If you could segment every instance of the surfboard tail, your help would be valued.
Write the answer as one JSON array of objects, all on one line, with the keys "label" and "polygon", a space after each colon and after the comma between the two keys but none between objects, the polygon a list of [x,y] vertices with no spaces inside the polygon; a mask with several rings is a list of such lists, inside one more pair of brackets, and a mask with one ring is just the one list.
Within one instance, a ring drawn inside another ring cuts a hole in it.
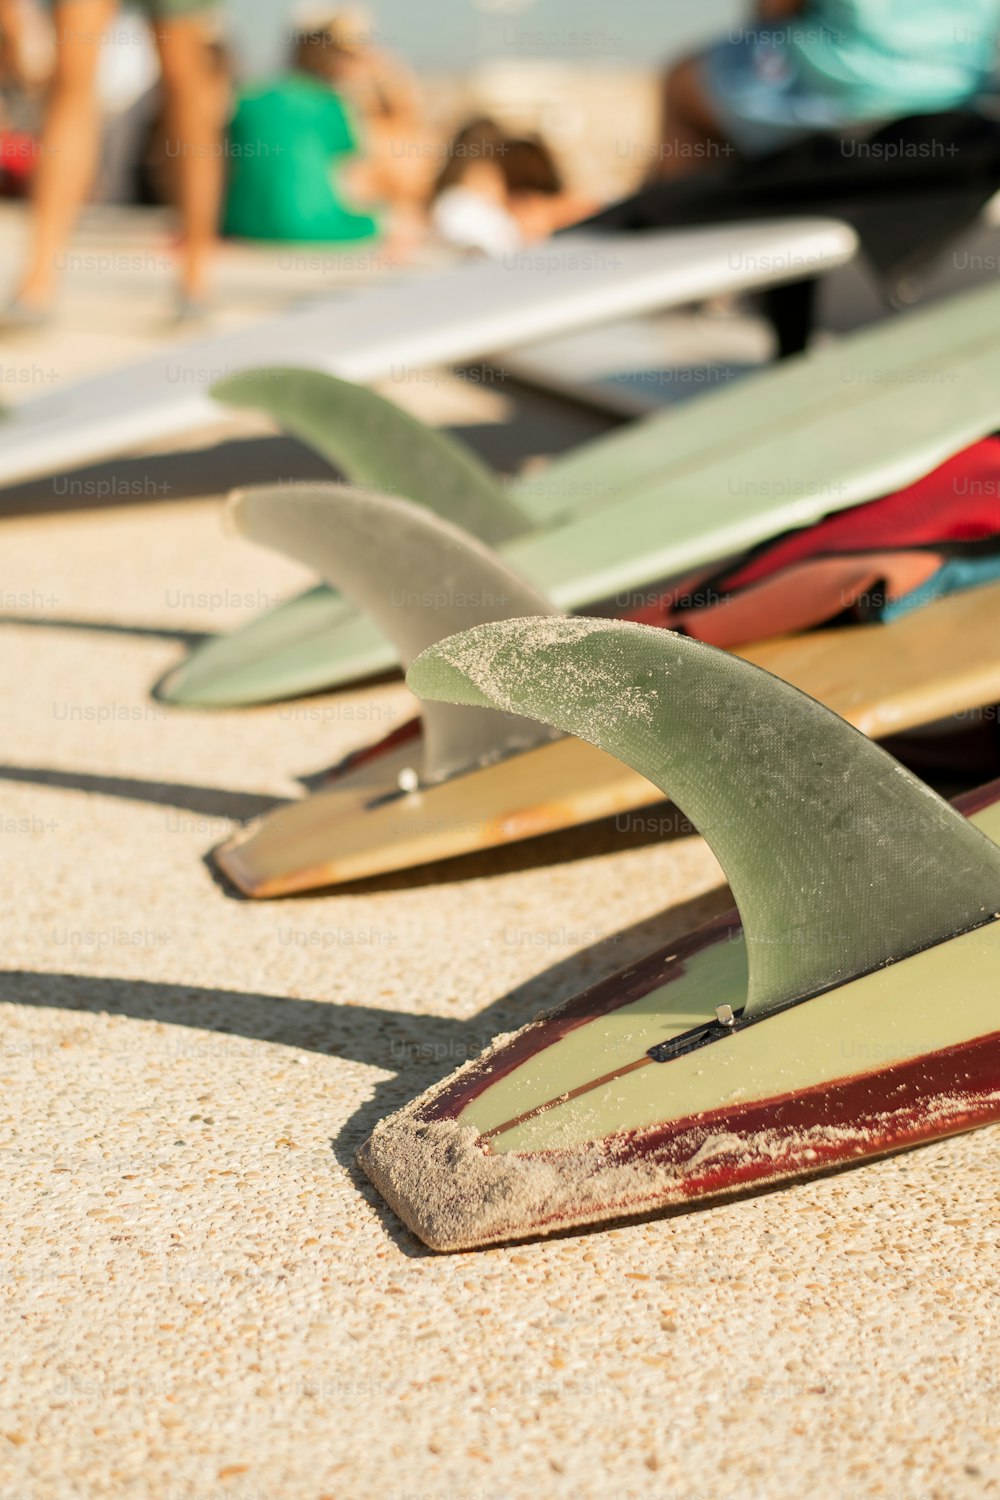
[{"label": "surfboard tail", "polygon": [[481,628],[432,648],[415,663],[410,682],[425,695],[528,711],[625,759],[675,798],[713,845],[739,904],[740,912],[612,979],[495,1047],[374,1131],[360,1157],[364,1169],[408,1224],[435,1249],[468,1248],[729,1194],[874,1156],[1000,1119],[1000,784],[990,789],[962,815],[829,710],[740,659],[662,631],[604,621],[522,620]]},{"label": "surfboard tail", "polygon": [[[575,1144],[522,1152],[496,1150],[490,1137],[461,1121],[461,1101],[452,1091],[446,1105],[426,1098],[382,1123],[359,1151],[358,1162],[395,1214],[430,1248],[442,1252],[468,1250],[718,1200],[855,1164],[1000,1121],[1000,1081],[997,1064],[1000,1030],[963,1045],[943,1048],[885,1068],[844,1075],[827,1085],[687,1116],[667,1117],[654,1126],[617,1132]],[[500,1074],[515,1063],[519,1037],[486,1055],[481,1067]]]},{"label": "surfboard tail", "polygon": [[[1000,932],[994,923],[705,1046],[686,1051],[680,1040],[718,1024],[715,1002],[745,986],[740,919],[735,912],[624,972],[610,977],[548,1016],[497,1042],[474,1061],[377,1126],[358,1154],[359,1163],[393,1211],[425,1243],[437,1251],[467,1250],[718,1200],[862,1162],[1000,1121],[1000,1015],[993,997],[1000,972]],[[974,816],[1000,836],[1000,788],[997,783]],[[957,1013],[941,1001],[959,991]]]}]

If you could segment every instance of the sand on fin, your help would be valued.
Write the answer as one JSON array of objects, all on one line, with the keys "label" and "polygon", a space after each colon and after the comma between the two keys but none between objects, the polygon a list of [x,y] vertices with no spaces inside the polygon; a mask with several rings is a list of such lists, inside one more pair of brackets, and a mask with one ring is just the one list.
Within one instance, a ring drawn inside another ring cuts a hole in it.
[{"label": "sand on fin", "polygon": [[407,681],[419,697],[526,714],[591,742],[635,768],[672,798],[706,838],[725,871],[741,913],[750,961],[746,1017],[763,1015],[793,1000],[847,981],[980,924],[1000,912],[1000,849],[888,754],[828,709],[782,680],[726,652],[662,629],[600,619],[532,618],[482,626],[428,648],[412,665]]}]

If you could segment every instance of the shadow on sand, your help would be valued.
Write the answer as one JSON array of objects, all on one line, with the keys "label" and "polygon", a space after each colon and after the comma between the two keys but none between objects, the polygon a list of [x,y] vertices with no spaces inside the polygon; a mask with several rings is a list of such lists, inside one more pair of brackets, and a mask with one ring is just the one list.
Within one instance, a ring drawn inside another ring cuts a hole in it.
[{"label": "shadow on sand", "polygon": [[334,1158],[380,1215],[387,1236],[407,1256],[424,1257],[432,1254],[388,1210],[355,1162],[356,1151],[378,1121],[476,1055],[499,1033],[521,1027],[536,1015],[642,957],[674,942],[680,935],[732,905],[727,891],[723,888],[674,907],[564,959],[508,992],[469,1020],[403,1013],[366,1004],[347,1004],[289,998],[272,994],[60,973],[9,971],[0,974],[0,1000],[7,1003],[91,1014],[107,1014],[242,1037],[357,1062],[393,1075],[376,1083],[371,1097],[349,1118],[331,1142]]}]

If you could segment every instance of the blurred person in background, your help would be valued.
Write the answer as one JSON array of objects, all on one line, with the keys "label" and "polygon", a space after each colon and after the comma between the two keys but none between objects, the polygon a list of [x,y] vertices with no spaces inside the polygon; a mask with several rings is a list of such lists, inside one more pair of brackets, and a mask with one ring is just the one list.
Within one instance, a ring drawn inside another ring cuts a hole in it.
[{"label": "blurred person in background", "polygon": [[294,42],[291,69],[285,75],[241,90],[230,127],[230,171],[224,218],[224,233],[237,237],[287,242],[351,242],[375,238],[381,226],[373,213],[349,205],[342,193],[357,186],[357,174],[350,174],[360,152],[359,135],[352,113],[336,86],[339,47],[325,26],[300,34]]},{"label": "blurred person in background", "polygon": [[595,212],[600,205],[594,196],[570,191],[551,151],[539,134],[528,137],[508,139],[502,161],[507,188],[509,209],[518,225],[525,244],[537,242]]},{"label": "blurred person in background", "polygon": [[[424,124],[418,90],[408,70],[394,57],[374,45],[375,33],[366,12],[353,7],[315,16],[296,44],[291,73],[264,88],[247,91],[233,129],[235,148],[226,225],[229,233],[252,237],[331,241],[365,238],[383,230],[392,255],[405,255],[426,232],[426,205],[437,151],[433,135]],[[279,183],[278,162],[262,156],[256,167],[242,168],[240,149],[244,135],[250,140],[272,130],[284,153],[294,133],[301,159],[284,161],[295,182]],[[249,180],[269,195],[272,232],[253,228],[253,206],[244,188]]]},{"label": "blurred person in background", "polygon": [[358,176],[370,196],[405,211],[424,206],[430,189],[436,155],[434,137],[425,124],[418,88],[412,74],[400,60],[376,44],[378,37],[367,12],[359,8],[337,9],[324,23],[329,45],[328,80],[352,110],[362,138],[364,169]]},{"label": "blurred person in background", "polygon": [[[94,178],[100,135],[97,77],[104,37],[118,10],[116,0],[54,0],[55,60],[33,182],[32,240],[28,263],[19,291],[2,318],[7,327],[36,326],[48,319],[56,292],[58,268]],[[197,316],[203,306],[217,225],[221,185],[222,153],[209,39],[214,0],[144,0],[158,54],[169,132],[178,161],[177,194],[183,236],[179,251],[179,316]],[[0,24],[10,51],[19,56],[23,23],[19,0],[0,0]]]},{"label": "blurred person in background", "polygon": [[54,43],[46,15],[33,0],[8,0],[7,4],[0,7],[0,92],[8,96],[21,93],[34,94],[51,74],[54,58]]},{"label": "blurred person in background", "polygon": [[789,146],[814,132],[837,131],[913,115],[965,108],[993,87],[1000,18],[999,0],[761,0],[752,21],[702,53],[677,62],[665,79],[662,133],[657,176],[679,177],[716,162],[725,147],[751,158]]},{"label": "blurred person in background", "polygon": [[54,46],[47,20],[31,0],[14,0],[14,24],[0,25],[0,196],[23,198],[28,194],[34,166],[45,83],[52,71]]},{"label": "blurred person in background", "polygon": [[445,242],[462,251],[497,257],[520,250],[523,242],[519,227],[509,209],[507,183],[502,166],[508,140],[499,125],[488,116],[470,120],[457,132],[445,149],[445,161],[431,192],[431,222],[436,233]]},{"label": "blurred person in background", "polygon": [[[130,201],[156,206],[177,201],[183,157],[171,135],[169,115],[162,89],[157,82],[151,111],[143,110],[143,126],[128,153],[128,169],[131,179],[128,197]],[[234,105],[234,84],[235,64],[220,28],[214,28],[206,37],[207,60],[203,99],[206,109],[211,109],[219,141],[219,149],[225,159],[224,140]]]},{"label": "blurred person in background", "polygon": [[432,225],[441,239],[461,250],[497,257],[516,252],[597,210],[597,200],[568,191],[552,152],[540,137],[508,137],[492,118],[482,117],[469,122],[456,134],[446,151],[447,158],[433,189],[431,211]]}]

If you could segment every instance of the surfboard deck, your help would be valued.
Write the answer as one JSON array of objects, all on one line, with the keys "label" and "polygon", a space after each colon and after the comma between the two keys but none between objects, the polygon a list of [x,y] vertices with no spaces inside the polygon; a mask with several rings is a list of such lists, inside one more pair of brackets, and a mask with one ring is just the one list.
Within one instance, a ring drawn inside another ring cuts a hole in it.
[{"label": "surfboard deck", "polygon": [[941,599],[919,611],[887,623],[826,628],[742,648],[735,653],[781,677],[827,705],[871,738],[878,739],[997,701],[1000,688],[1000,585],[993,584]]},{"label": "surfboard deck", "polygon": [[[359,1153],[359,1163],[396,1214],[433,1250],[465,1250],[728,1196],[862,1161],[1000,1121],[1000,921],[995,920],[729,1033],[698,1046],[701,1032],[719,1029],[719,1007],[737,1012],[747,994],[747,959],[739,917],[734,913],[600,983],[557,1011],[494,1043],[483,1055],[379,1125]],[[957,804],[992,842],[1000,841],[1000,782]]]},{"label": "surfboard deck", "polygon": [[215,708],[248,706],[304,696],[321,691],[330,674],[331,643],[336,643],[363,680],[398,668],[397,653],[369,618],[355,612],[346,599],[322,582],[294,596],[233,631],[210,638],[169,669],[151,690],[157,699],[180,706]]},{"label": "surfboard deck", "polygon": [[522,346],[504,355],[504,369],[519,382],[627,420],[644,418],[761,372],[773,357],[773,336],[761,318],[699,315],[688,310],[628,320]]},{"label": "surfboard deck", "polygon": [[[401,747],[395,734],[381,753],[377,746],[357,765],[335,775],[327,788],[247,825],[212,854],[217,866],[242,893],[261,900],[368,878],[476,852],[646,807],[661,796],[647,779],[586,742],[565,738],[408,794],[400,789],[399,776],[420,764],[420,746],[415,738]],[[874,739],[1000,700],[1000,587],[999,583],[945,599],[890,624],[858,625],[765,642],[736,653],[815,697]]]},{"label": "surfboard deck", "polygon": [[299,363],[366,383],[393,371],[458,361],[574,328],[726,292],[793,281],[848,261],[856,250],[856,236],[836,220],[810,219],[640,235],[574,235],[495,262],[468,263],[444,272],[397,278],[301,308],[248,329],[172,347],[144,360],[20,405],[5,423],[0,458],[0,485],[67,469],[142,444],[158,441],[218,420],[219,409],[207,393],[213,381],[260,364]]},{"label": "surfboard deck", "polygon": [[242,893],[257,898],[282,896],[401,870],[517,841],[608,816],[657,800],[657,790],[635,774],[623,776],[621,762],[569,737],[415,791],[402,791],[398,778],[419,764],[419,743],[375,756],[362,768],[334,778],[332,786],[262,818],[213,853],[216,864]]},{"label": "surfboard deck", "polygon": [[[717,392],[666,418],[656,418],[599,441],[516,488],[517,503],[539,521],[573,508],[562,523],[532,528],[498,548],[515,570],[544,589],[559,609],[581,610],[607,599],[631,608],[643,589],[745,550],[769,538],[915,482],[966,445],[994,431],[1000,419],[1000,350],[990,332],[1000,314],[1000,288],[989,286],[853,336],[831,350],[794,360],[729,390]],[[322,595],[315,595],[313,609],[320,641],[303,634],[294,649],[284,644],[283,610],[300,608],[294,600],[226,639],[201,646],[170,677],[170,701],[229,705],[339,686],[396,665],[396,651],[369,621],[344,618],[338,601],[324,620]],[[283,639],[276,653],[268,642],[272,628]]]}]

